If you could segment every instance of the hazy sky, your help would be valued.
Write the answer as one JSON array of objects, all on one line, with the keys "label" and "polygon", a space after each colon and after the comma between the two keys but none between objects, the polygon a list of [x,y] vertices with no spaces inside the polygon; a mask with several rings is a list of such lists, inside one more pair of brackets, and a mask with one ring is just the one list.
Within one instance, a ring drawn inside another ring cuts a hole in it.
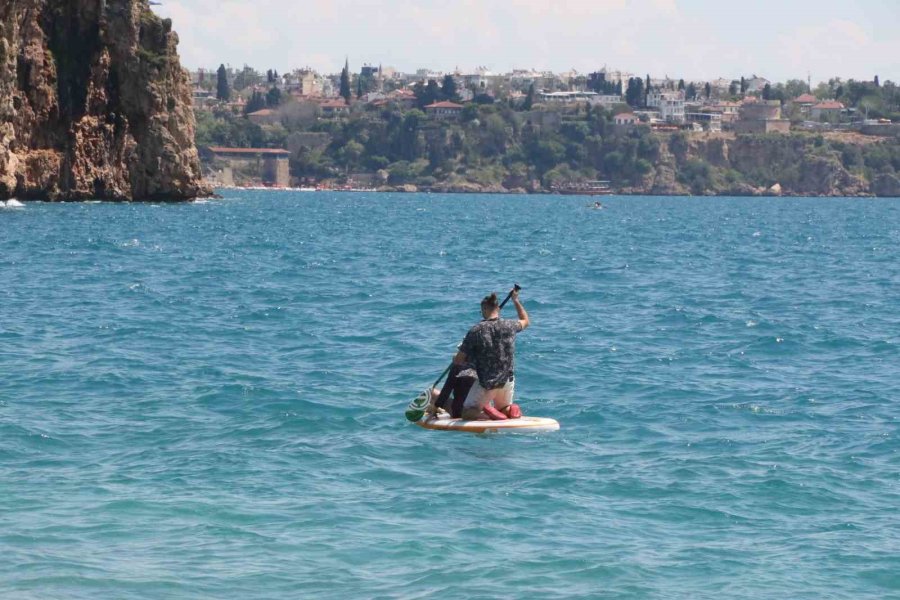
[{"label": "hazy sky", "polygon": [[323,72],[339,72],[347,55],[355,72],[362,63],[381,64],[409,72],[422,68],[470,71],[481,64],[499,73],[514,68],[591,71],[603,66],[643,74],[701,79],[757,74],[776,81],[812,76],[814,83],[832,76],[900,81],[900,0],[642,0],[636,3],[625,0],[332,0],[317,2],[290,0],[161,0],[164,5],[155,7],[158,14],[172,18],[180,39],[181,60],[186,67],[216,67],[222,62],[239,68],[245,63],[262,70],[272,67],[282,72],[307,65]]}]

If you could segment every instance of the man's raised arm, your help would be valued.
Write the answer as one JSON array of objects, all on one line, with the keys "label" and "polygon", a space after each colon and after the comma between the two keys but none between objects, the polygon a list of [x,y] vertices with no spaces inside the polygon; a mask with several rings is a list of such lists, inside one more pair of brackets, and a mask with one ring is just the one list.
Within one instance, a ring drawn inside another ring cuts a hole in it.
[{"label": "man's raised arm", "polygon": [[523,330],[527,328],[531,324],[527,313],[524,307],[518,299],[519,294],[518,290],[514,290],[511,294],[511,298],[517,312],[519,321]]}]

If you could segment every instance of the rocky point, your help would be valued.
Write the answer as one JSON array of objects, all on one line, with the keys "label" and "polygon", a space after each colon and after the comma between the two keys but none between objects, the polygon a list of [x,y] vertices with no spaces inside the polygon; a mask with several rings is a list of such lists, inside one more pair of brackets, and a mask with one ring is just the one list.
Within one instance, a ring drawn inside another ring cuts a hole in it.
[{"label": "rocky point", "polygon": [[111,200],[185,200],[210,193],[202,182],[199,158],[194,143],[194,120],[191,104],[191,88],[176,51],[178,40],[169,20],[160,18],[151,11],[147,0],[5,0],[0,3],[0,199],[13,197],[54,200],[104,199]]}]

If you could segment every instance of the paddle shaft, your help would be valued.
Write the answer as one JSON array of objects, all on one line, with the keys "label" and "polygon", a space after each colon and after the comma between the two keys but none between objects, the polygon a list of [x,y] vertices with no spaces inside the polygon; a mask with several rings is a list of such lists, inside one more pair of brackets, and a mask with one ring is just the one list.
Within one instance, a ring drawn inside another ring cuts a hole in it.
[{"label": "paddle shaft", "polygon": [[[506,305],[511,298],[513,291],[520,291],[522,288],[518,284],[514,284],[514,288],[508,293],[506,297],[499,306],[500,311]],[[451,363],[439,376],[435,381],[431,387],[432,389],[436,387],[440,382],[449,372],[452,367],[453,363]]]}]

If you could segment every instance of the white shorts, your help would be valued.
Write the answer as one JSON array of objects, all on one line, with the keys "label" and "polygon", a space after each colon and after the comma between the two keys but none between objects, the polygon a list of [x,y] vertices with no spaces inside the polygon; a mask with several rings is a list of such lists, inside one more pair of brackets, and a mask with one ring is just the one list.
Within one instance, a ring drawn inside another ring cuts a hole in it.
[{"label": "white shorts", "polygon": [[463,409],[482,409],[492,402],[496,408],[503,409],[510,405],[513,401],[515,384],[514,380],[509,381],[502,387],[489,390],[485,390],[476,379],[469,391],[464,402]]}]

